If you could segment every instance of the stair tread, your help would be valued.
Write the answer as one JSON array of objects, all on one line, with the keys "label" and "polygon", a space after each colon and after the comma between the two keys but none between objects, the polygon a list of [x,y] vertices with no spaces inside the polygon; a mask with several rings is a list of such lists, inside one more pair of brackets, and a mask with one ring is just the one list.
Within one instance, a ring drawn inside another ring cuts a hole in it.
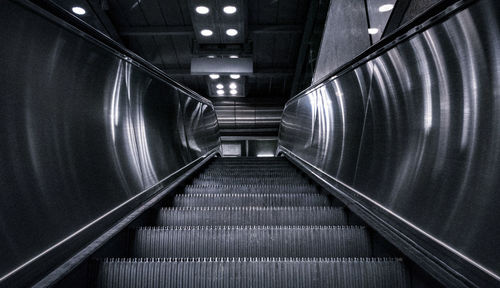
[{"label": "stair tread", "polygon": [[202,287],[318,287],[410,287],[410,281],[401,259],[387,258],[360,258],[356,259],[342,258],[323,258],[319,259],[303,258],[192,258],[164,258],[160,259],[128,258],[111,259],[101,259],[96,274],[97,281],[96,286],[109,288],[118,287]]},{"label": "stair tread", "polygon": [[176,195],[171,202],[173,207],[188,206],[197,206],[201,207],[212,206],[262,206],[266,207],[273,206],[331,206],[330,200],[327,196],[319,194],[308,194],[304,193],[288,194],[281,193],[277,194],[217,194],[186,194]]},{"label": "stair tread", "polygon": [[173,226],[176,225],[347,225],[347,215],[342,207],[313,206],[311,207],[175,207],[177,208],[167,207],[163,208],[158,212],[157,225]]},{"label": "stair tread", "polygon": [[372,257],[372,251],[368,233],[363,226],[187,226],[165,227],[153,226],[155,227],[141,227],[135,230],[135,236],[132,255],[138,257]]}]

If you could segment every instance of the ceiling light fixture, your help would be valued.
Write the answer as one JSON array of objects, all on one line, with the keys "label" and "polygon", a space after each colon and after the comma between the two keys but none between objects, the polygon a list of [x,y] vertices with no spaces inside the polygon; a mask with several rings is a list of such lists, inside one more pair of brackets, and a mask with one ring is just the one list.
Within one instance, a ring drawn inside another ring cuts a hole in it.
[{"label": "ceiling light fixture", "polygon": [[233,14],[237,12],[237,8],[234,6],[225,6],[223,9],[224,13],[229,14]]},{"label": "ceiling light fixture", "polygon": [[211,58],[212,59],[217,57],[214,55],[208,55],[207,58]]},{"label": "ceiling light fixture", "polygon": [[238,30],[234,29],[230,28],[232,29],[227,29],[226,32],[227,35],[233,37],[237,35],[238,34]]},{"label": "ceiling light fixture", "polygon": [[379,29],[377,28],[369,28],[368,31],[369,34],[373,35],[378,33],[379,31]]},{"label": "ceiling light fixture", "polygon": [[195,11],[199,14],[200,14],[204,15],[209,13],[210,11],[210,9],[208,7],[204,6],[197,6],[195,9]]},{"label": "ceiling light fixture", "polygon": [[386,12],[391,11],[394,7],[394,5],[392,4],[383,4],[385,5],[381,5],[378,10],[380,11],[378,12]]},{"label": "ceiling light fixture", "polygon": [[219,95],[224,95],[225,94],[224,90],[217,90],[216,94],[217,93]]},{"label": "ceiling light fixture", "polygon": [[209,77],[214,80],[219,79],[220,75],[216,74],[210,74]]},{"label": "ceiling light fixture", "polygon": [[234,90],[230,90],[230,94],[232,95],[236,95],[238,92],[239,91],[232,89]]},{"label": "ceiling light fixture", "polygon": [[239,58],[239,56],[237,55],[230,55],[229,58],[234,58],[232,59]]},{"label": "ceiling light fixture", "polygon": [[231,74],[230,77],[232,79],[239,79],[240,77],[240,75],[238,74]]},{"label": "ceiling light fixture", "polygon": [[211,36],[213,35],[213,31],[209,29],[204,29],[200,31],[201,35],[207,37]]},{"label": "ceiling light fixture", "polygon": [[217,84],[216,87],[218,89],[223,89],[224,87],[225,86],[221,84]]},{"label": "ceiling light fixture", "polygon": [[72,7],[73,14],[74,13],[78,15],[82,15],[86,14],[86,10],[85,9],[81,7],[75,6],[76,7]]},{"label": "ceiling light fixture", "polygon": [[235,88],[236,90],[237,86],[235,83],[231,83],[229,86],[229,88],[234,90]]}]

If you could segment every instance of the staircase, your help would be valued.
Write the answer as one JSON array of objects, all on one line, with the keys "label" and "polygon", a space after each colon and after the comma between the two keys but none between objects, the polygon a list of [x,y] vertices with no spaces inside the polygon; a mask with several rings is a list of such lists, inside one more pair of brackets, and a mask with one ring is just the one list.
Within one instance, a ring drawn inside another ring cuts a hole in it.
[{"label": "staircase", "polygon": [[284,158],[217,158],[184,189],[184,193],[175,195],[168,206],[158,210],[155,226],[134,228],[129,254],[131,258],[123,259],[110,258],[97,260],[92,286],[103,287],[410,287],[409,278],[402,259],[394,258],[377,258],[373,251],[370,234],[364,226],[349,226],[345,208],[333,206],[331,197],[321,193],[311,181],[299,172]]}]

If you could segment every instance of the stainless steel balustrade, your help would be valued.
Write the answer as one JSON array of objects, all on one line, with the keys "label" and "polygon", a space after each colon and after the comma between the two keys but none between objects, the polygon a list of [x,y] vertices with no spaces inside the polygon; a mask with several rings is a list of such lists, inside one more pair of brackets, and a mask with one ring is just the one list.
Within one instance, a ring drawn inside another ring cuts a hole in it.
[{"label": "stainless steel balustrade", "polygon": [[[0,284],[19,286],[25,280],[44,273],[103,232],[105,228],[164,186],[192,163],[217,151],[220,144],[217,118],[211,102],[170,80],[156,68],[62,11],[57,16],[35,5],[45,1],[2,1],[0,15],[0,135],[2,142],[0,150],[0,256]],[[15,277],[18,281],[7,282]]]},{"label": "stainless steel balustrade", "polygon": [[[370,223],[386,222],[387,235],[399,235],[402,245],[416,249],[414,255],[422,265],[447,270],[458,281],[450,283],[488,287],[499,285],[500,277],[500,227],[498,223],[500,216],[500,94],[500,2],[492,0],[460,1],[437,17],[410,31],[384,48],[292,99],[286,105],[281,123],[278,150],[324,180],[324,185],[350,203],[355,210],[371,209],[365,214],[378,219]],[[436,269],[435,276],[441,273],[441,280],[447,276]]]}]

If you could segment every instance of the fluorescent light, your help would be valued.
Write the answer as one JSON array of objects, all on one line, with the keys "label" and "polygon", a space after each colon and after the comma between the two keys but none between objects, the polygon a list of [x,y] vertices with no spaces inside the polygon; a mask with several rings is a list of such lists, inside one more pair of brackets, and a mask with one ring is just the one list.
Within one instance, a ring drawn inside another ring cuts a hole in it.
[{"label": "fluorescent light", "polygon": [[240,77],[240,75],[238,74],[231,74],[230,77],[232,79],[239,79]]},{"label": "fluorescent light", "polygon": [[223,89],[224,87],[225,86],[221,84],[217,84],[216,87],[218,89]]},{"label": "fluorescent light", "polygon": [[383,4],[385,5],[381,5],[378,10],[380,11],[378,12],[387,12],[392,10],[394,6],[393,4]]},{"label": "fluorescent light", "polygon": [[274,154],[270,153],[266,153],[260,152],[262,153],[258,153],[257,156],[258,157],[274,157]]},{"label": "fluorescent light", "polygon": [[203,14],[201,15],[207,14],[211,11],[210,10],[208,7],[204,6],[197,6],[195,9],[195,11],[199,14]]},{"label": "fluorescent light", "polygon": [[368,31],[369,34],[374,35],[372,34],[377,34],[379,31],[379,29],[377,28],[369,28]]},{"label": "fluorescent light", "polygon": [[237,55],[230,55],[229,58],[234,58],[232,59],[239,58],[239,56]]},{"label": "fluorescent light", "polygon": [[213,35],[213,31],[209,29],[204,29],[200,31],[201,35],[207,37],[211,36]]},{"label": "fluorescent light", "polygon": [[220,76],[217,74],[210,74],[209,77],[214,80],[219,79]]},{"label": "fluorescent light", "polygon": [[219,95],[224,95],[225,94],[224,90],[217,90],[216,94],[217,93]]},{"label": "fluorescent light", "polygon": [[216,56],[214,55],[208,55],[207,58],[216,58]]},{"label": "fluorescent light", "polygon": [[238,86],[234,83],[231,83],[229,86],[230,89],[236,89],[237,87]]},{"label": "fluorescent light", "polygon": [[76,7],[72,7],[72,11],[76,14],[78,15],[82,15],[86,14],[86,10],[85,9],[81,7],[75,6]]},{"label": "fluorescent light", "polygon": [[237,9],[235,6],[225,6],[223,9],[224,13],[228,14],[232,14],[236,13]]},{"label": "fluorescent light", "polygon": [[239,91],[232,89],[234,90],[230,90],[230,94],[232,95],[236,95],[238,92]]},{"label": "fluorescent light", "polygon": [[230,28],[232,29],[227,29],[226,32],[227,35],[233,37],[237,35],[238,34],[238,30],[234,29]]}]

